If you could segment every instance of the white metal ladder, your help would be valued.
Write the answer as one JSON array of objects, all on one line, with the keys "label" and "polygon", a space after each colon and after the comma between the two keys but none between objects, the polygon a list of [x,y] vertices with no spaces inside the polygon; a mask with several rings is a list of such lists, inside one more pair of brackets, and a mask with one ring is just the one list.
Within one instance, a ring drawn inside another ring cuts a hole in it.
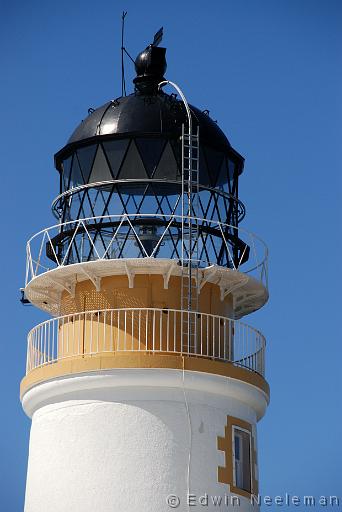
[{"label": "white metal ladder", "polygon": [[198,216],[199,198],[198,200],[199,188],[199,127],[197,126],[195,135],[192,132],[192,127],[190,122],[187,131],[183,123],[182,129],[182,239],[181,261],[182,269],[181,298],[181,308],[183,312],[182,319],[182,348],[189,353],[196,351],[197,328],[197,315],[191,314],[194,311],[198,311],[199,293],[199,254],[198,241],[199,235]]}]

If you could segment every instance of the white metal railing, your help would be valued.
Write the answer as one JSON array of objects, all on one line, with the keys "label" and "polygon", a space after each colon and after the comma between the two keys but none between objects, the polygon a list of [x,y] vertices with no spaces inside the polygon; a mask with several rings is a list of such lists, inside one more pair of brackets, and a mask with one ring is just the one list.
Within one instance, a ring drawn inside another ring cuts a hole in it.
[{"label": "white metal railing", "polygon": [[[143,352],[154,353],[169,353],[208,358],[219,361],[230,362],[236,365],[264,375],[265,338],[259,331],[242,322],[216,315],[170,309],[144,308],[134,308],[130,309],[111,309],[81,312],[48,320],[34,327],[28,334],[27,367],[27,374],[36,368],[74,357],[85,357],[105,353]],[[196,339],[187,340],[182,327],[186,314],[193,317],[191,321],[197,323]]]},{"label": "white metal railing", "polygon": [[[61,267],[78,262],[120,258],[134,258],[138,257],[153,258],[176,258],[175,251],[181,255],[181,238],[177,234],[183,217],[179,215],[145,214],[123,214],[88,218],[71,221],[44,229],[29,239],[26,250],[27,254],[25,286],[37,276],[57,267]],[[264,242],[254,234],[238,228],[217,221],[200,218],[194,218],[201,228],[209,230],[214,229],[216,234],[198,238],[199,267],[206,267],[217,263],[217,254],[223,247],[226,254],[226,263],[228,267],[249,274],[259,281],[267,288],[267,273],[268,251]],[[154,233],[155,239],[152,252],[148,252],[142,236],[136,224],[141,219],[150,219],[162,221],[165,225],[158,225],[158,232]],[[237,258],[227,238],[227,232],[238,234],[245,245]],[[70,234],[64,237],[62,254],[58,254],[56,246],[55,237],[66,231]],[[249,257],[246,261],[247,247],[249,250]],[[111,230],[104,225],[112,224]]]}]

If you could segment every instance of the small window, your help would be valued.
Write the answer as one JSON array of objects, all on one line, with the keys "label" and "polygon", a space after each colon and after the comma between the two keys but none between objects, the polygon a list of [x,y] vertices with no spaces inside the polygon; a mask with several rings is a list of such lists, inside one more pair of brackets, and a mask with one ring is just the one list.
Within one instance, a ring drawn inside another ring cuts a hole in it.
[{"label": "small window", "polygon": [[239,488],[248,492],[252,492],[251,477],[252,472],[251,469],[251,435],[249,431],[237,427],[233,427],[233,449],[234,471],[234,485]]}]

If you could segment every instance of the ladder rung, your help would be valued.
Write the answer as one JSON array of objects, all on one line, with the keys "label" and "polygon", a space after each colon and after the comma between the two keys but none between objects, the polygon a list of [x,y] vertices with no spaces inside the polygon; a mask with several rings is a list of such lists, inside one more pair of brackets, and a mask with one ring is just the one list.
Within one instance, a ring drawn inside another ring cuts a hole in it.
[{"label": "ladder rung", "polygon": [[[199,228],[198,223],[183,217],[182,222],[182,294],[181,301],[184,309],[198,310],[198,285],[199,281],[198,276],[198,245]],[[182,198],[183,204],[183,211],[187,217],[196,216],[199,206],[198,196],[199,188],[199,127],[197,126],[196,133],[192,133],[192,129],[188,132],[183,124],[182,133],[182,153],[183,163],[182,167],[184,184],[184,194]],[[186,336],[187,344],[189,348],[194,347],[195,335],[197,327],[197,320],[192,314],[184,317],[183,326],[183,332]]]}]

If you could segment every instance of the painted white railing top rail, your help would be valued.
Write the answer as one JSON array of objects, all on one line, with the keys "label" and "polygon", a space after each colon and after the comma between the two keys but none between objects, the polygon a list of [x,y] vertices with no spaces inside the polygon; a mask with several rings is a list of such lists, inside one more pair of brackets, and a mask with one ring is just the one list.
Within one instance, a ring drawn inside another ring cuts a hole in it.
[{"label": "painted white railing top rail", "polygon": [[[34,278],[50,270],[75,263],[91,261],[124,258],[159,258],[180,259],[181,251],[181,234],[182,216],[176,215],[148,214],[124,214],[88,218],[71,221],[44,229],[32,237],[27,243],[26,285]],[[201,232],[198,238],[198,264],[201,269],[214,264],[240,271],[253,277],[267,288],[267,273],[268,251],[266,245],[259,237],[242,229],[218,221],[194,218]],[[238,252],[233,247],[238,234],[240,241]]]},{"label": "painted white railing top rail", "polygon": [[[264,375],[265,338],[259,331],[242,322],[215,315],[169,309],[143,308],[114,309],[90,311],[68,315],[46,321],[33,328],[28,334],[27,373],[39,367],[73,357],[83,357],[106,353],[140,352],[159,353],[169,353],[208,358],[219,361],[230,362],[236,365]],[[193,315],[191,321],[197,323],[196,339],[187,340],[182,327],[186,315]]]}]

